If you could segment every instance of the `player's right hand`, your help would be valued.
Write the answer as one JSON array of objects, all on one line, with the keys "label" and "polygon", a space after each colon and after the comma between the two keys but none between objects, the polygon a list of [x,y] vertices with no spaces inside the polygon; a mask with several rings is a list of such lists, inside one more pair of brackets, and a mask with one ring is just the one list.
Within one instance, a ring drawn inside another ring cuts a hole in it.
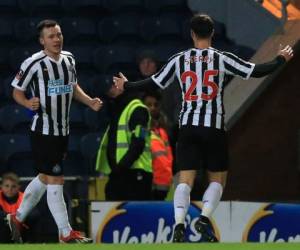
[{"label": "player's right hand", "polygon": [[27,107],[28,108],[33,111],[35,111],[39,109],[40,105],[40,99],[37,97],[32,97],[32,98],[28,100]]},{"label": "player's right hand", "polygon": [[286,61],[289,61],[293,56],[293,50],[291,46],[287,45],[284,49],[280,49],[280,52],[279,50],[278,55],[280,55],[284,57]]}]

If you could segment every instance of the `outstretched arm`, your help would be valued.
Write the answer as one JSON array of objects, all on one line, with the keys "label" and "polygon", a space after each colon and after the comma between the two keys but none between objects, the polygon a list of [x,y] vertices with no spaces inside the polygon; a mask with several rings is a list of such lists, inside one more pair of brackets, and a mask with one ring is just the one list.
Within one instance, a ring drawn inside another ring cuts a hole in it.
[{"label": "outstretched arm", "polygon": [[252,77],[256,77],[256,78],[265,76],[273,72],[277,69],[282,65],[293,57],[293,49],[288,45],[283,49],[278,52],[278,56],[273,60],[269,62],[261,64],[256,64],[250,76]]},{"label": "outstretched arm", "polygon": [[134,82],[126,81],[124,84],[124,89],[128,89],[129,90],[131,89],[145,91],[150,91],[159,89],[159,86],[151,79],[153,78],[147,78],[147,79],[139,81]]},{"label": "outstretched arm", "polygon": [[119,73],[119,77],[113,77],[113,80],[116,86],[122,90],[129,90],[134,89],[132,90],[142,91],[155,90],[159,88],[159,86],[155,83],[151,77],[144,80],[132,82],[127,79],[122,73]]},{"label": "outstretched arm", "polygon": [[155,90],[159,88],[164,89],[170,85],[173,81],[175,76],[176,60],[177,56],[172,56],[164,66],[155,74],[151,76],[152,77],[145,80],[144,80],[136,82],[129,82],[125,76],[121,73],[119,73],[119,77],[113,77],[113,80],[117,87],[121,89],[122,90],[127,89],[144,90],[142,91],[149,90]]}]

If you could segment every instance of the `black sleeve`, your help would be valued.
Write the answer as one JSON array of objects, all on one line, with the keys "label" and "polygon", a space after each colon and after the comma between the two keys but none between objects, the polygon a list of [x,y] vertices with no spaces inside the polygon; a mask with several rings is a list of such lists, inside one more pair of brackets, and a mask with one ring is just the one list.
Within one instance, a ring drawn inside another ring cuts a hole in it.
[{"label": "black sleeve", "polygon": [[[143,152],[145,147],[145,140],[144,136],[141,136],[137,137],[133,134],[132,133],[131,142],[128,149],[128,150],[118,164],[117,168],[123,169],[126,168],[130,168],[133,164],[140,156]],[[132,114],[129,122],[129,126],[130,130],[134,130],[138,125],[142,126],[145,130],[147,130],[147,126],[149,119],[149,114],[146,108],[139,107]]]},{"label": "black sleeve", "polygon": [[126,81],[124,85],[124,89],[127,90],[133,89],[139,91],[150,91],[159,89],[159,86],[154,82],[152,78],[147,78],[147,79],[139,81],[134,82]]},{"label": "black sleeve", "polygon": [[269,62],[261,64],[256,64],[250,76],[252,77],[256,77],[257,78],[265,76],[273,72],[286,62],[285,58],[283,56],[279,55],[273,60]]}]

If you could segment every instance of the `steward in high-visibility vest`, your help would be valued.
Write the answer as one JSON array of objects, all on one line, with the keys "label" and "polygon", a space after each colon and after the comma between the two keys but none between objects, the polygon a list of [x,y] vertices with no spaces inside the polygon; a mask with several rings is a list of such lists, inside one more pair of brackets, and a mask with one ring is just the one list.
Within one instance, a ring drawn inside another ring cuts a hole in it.
[{"label": "steward in high-visibility vest", "polygon": [[[97,156],[96,166],[96,170],[105,175],[109,175],[109,179],[105,189],[106,200],[147,200],[151,199],[152,171],[152,160],[150,148],[150,116],[147,107],[138,99],[134,99],[129,101],[127,105],[116,114],[112,120],[101,141]],[[116,99],[126,97],[121,96]]]},{"label": "steward in high-visibility vest", "polygon": [[169,144],[169,140],[168,135],[166,130],[167,126],[167,119],[161,111],[160,106],[161,100],[161,96],[159,92],[153,91],[146,91],[142,99],[144,103],[148,108],[151,115],[151,145],[152,159],[153,177],[152,192],[152,196],[154,200],[164,200],[167,195],[172,181],[172,177],[173,157],[172,150]]},{"label": "steward in high-visibility vest", "polygon": [[173,157],[171,148],[169,144],[169,141],[167,133],[164,128],[156,128],[151,131],[151,148],[152,156],[153,178],[153,184],[152,186],[153,192],[160,193],[164,196],[166,196],[170,187],[172,180],[172,171]]}]

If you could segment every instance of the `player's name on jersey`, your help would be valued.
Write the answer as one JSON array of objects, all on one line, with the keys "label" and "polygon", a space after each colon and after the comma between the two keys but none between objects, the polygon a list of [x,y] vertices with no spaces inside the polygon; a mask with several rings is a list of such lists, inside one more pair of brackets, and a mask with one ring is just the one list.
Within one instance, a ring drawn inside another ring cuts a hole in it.
[{"label": "player's name on jersey", "polygon": [[185,63],[187,64],[199,62],[210,63],[215,59],[213,57],[198,55],[200,56],[191,56],[187,59],[185,59]]}]

